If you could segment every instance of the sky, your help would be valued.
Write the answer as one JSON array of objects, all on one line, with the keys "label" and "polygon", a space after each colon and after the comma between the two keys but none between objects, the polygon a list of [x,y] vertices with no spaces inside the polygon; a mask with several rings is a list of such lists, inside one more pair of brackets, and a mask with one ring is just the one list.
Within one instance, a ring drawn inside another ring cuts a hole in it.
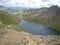
[{"label": "sky", "polygon": [[35,8],[46,7],[50,7],[52,5],[56,5],[60,6],[60,0],[0,0],[0,5],[3,5],[9,7],[22,7]]}]

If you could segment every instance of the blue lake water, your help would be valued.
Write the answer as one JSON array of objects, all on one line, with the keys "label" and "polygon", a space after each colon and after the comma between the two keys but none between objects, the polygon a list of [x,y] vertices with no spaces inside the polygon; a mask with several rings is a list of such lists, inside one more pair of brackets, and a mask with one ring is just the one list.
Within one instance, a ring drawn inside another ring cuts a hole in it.
[{"label": "blue lake water", "polygon": [[[33,22],[31,22],[24,20],[21,19],[21,22],[19,24],[15,24],[13,25],[19,28],[22,27],[26,30],[25,31],[33,34],[44,35],[49,35],[53,34],[56,35],[60,35],[60,33],[46,26],[42,24],[38,24]],[[21,17],[20,16],[20,18],[21,18]]]}]

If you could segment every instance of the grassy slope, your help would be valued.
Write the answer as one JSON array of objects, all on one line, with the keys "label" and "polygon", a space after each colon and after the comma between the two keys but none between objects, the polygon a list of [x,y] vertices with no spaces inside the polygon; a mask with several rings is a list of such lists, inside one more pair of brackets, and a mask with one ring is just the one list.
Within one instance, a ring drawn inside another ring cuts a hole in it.
[{"label": "grassy slope", "polygon": [[4,10],[0,10],[0,38],[2,34],[3,36],[3,34],[7,33],[7,29],[10,30],[14,30],[21,31],[25,30],[22,28],[17,28],[11,25],[12,24],[16,24],[20,22],[20,21],[16,16],[16,15],[11,14],[11,13]]},{"label": "grassy slope", "polygon": [[10,24],[19,23],[20,20],[14,15],[6,11],[4,11],[0,10],[0,22],[1,22],[5,24]]},{"label": "grassy slope", "polygon": [[[7,8],[2,5],[0,5],[0,32],[1,34],[6,32],[7,29],[11,29],[19,31],[24,31],[24,29],[22,28],[17,28],[11,25],[11,24],[15,24],[20,23],[20,19],[16,17],[17,16],[13,14],[7,10]],[[5,31],[5,29],[6,29],[6,30]]]}]

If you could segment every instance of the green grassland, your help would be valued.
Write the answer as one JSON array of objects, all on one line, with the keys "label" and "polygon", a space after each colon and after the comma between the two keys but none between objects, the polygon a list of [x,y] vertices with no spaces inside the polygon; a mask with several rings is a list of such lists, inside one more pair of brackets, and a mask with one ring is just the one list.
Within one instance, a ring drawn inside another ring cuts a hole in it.
[{"label": "green grassland", "polygon": [[0,22],[1,22],[5,24],[15,24],[20,22],[20,20],[14,15],[6,11],[2,11],[1,9],[0,14]]}]

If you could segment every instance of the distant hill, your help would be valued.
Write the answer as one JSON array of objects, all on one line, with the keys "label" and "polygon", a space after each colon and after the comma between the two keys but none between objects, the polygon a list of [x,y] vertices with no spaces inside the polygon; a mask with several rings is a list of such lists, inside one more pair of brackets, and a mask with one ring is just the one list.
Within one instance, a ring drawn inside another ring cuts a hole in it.
[{"label": "distant hill", "polygon": [[21,10],[20,7],[7,7],[7,10],[11,12],[16,12]]},{"label": "distant hill", "polygon": [[11,12],[17,12],[23,10],[27,10],[27,8],[17,7],[6,7],[2,5],[0,5],[0,10],[5,10]]},{"label": "distant hill", "polygon": [[17,7],[6,7],[8,11],[13,12],[18,12],[23,10],[27,10],[27,8]]},{"label": "distant hill", "polygon": [[2,5],[0,5],[0,8],[6,8]]},{"label": "distant hill", "polygon": [[6,7],[2,5],[0,5],[0,10],[6,10]]},{"label": "distant hill", "polygon": [[42,24],[44,24],[53,29],[55,29],[55,30],[60,32],[60,7],[59,7],[56,5],[52,6],[50,8],[46,8],[46,7],[38,9],[32,10],[23,11],[22,14],[25,18],[27,20],[28,20]]}]

